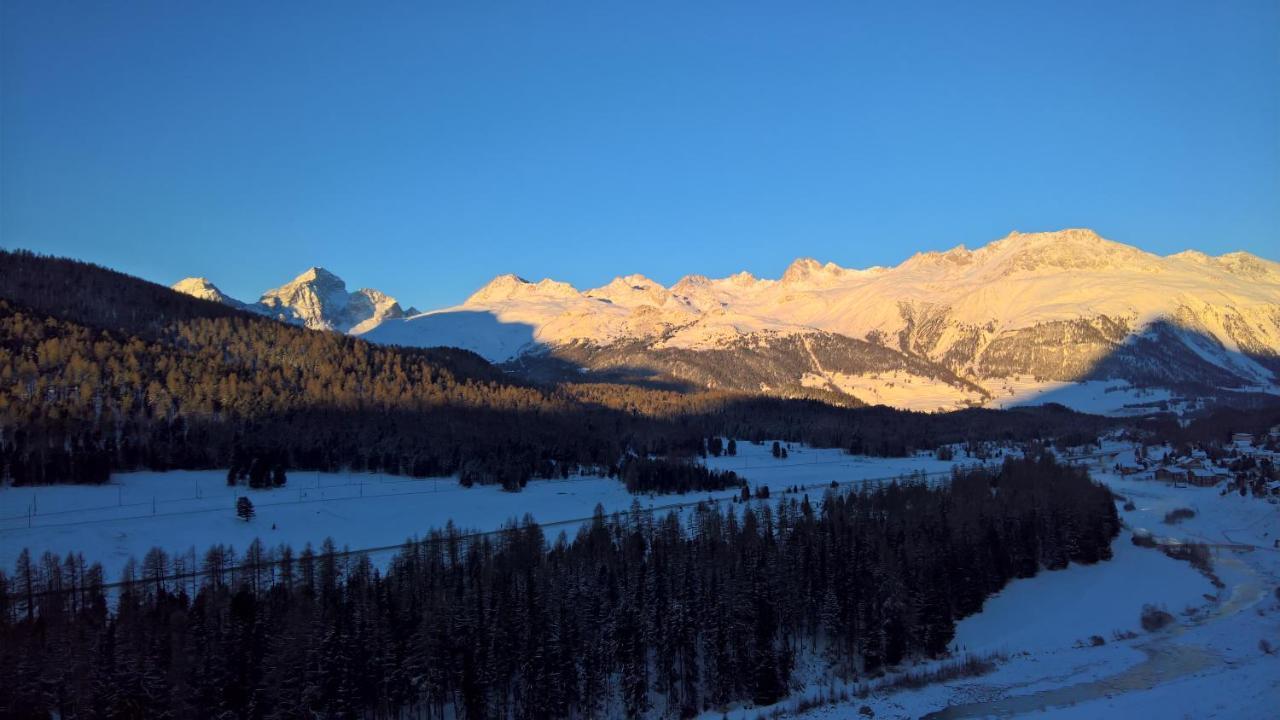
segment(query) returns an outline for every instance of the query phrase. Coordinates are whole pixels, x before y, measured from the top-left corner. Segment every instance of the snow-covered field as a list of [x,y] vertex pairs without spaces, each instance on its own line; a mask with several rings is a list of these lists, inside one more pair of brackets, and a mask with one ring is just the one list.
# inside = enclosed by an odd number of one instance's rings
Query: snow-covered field
[[1136,388],[1122,381],[1102,380],[1078,382],[1046,381],[1016,376],[996,381],[995,396],[988,405],[994,408],[1002,408],[1058,403],[1082,412],[1113,416],[1138,415],[1151,412],[1154,404],[1174,400],[1173,392],[1165,388]]
[[[170,552],[202,551],[216,542],[244,549],[256,536],[268,545],[317,546],[327,537],[352,549],[389,548],[371,555],[389,557],[399,543],[451,521],[461,529],[490,530],[528,513],[543,525],[590,517],[598,503],[608,512],[628,510],[636,499],[645,507],[660,508],[710,497],[731,497],[737,490],[691,495],[631,496],[617,479],[589,476],[550,481],[534,480],[520,493],[507,493],[494,486],[463,488],[452,478],[415,479],[375,474],[294,472],[283,489],[265,490],[225,486],[225,470],[120,473],[106,486],[0,487],[0,567],[10,570],[24,546],[35,554],[81,552],[89,562],[102,562],[108,580],[116,580],[131,555],[139,559],[154,546]],[[926,456],[892,459],[851,456],[837,450],[792,446],[788,459],[773,459],[770,445],[741,442],[735,457],[708,458],[709,467],[733,470],[755,484],[777,489],[797,484],[809,486],[898,476],[918,472],[947,472],[953,464]],[[235,517],[235,499],[245,494],[255,505],[256,517],[248,523]]]
[[820,375],[816,373],[806,373],[801,379],[801,384],[807,387],[826,388],[833,384],[842,392],[853,396],[869,404],[881,404],[904,409],[927,412],[961,409],[972,404],[980,404],[983,398],[976,393],[942,381],[898,371],[855,375],[827,371]]

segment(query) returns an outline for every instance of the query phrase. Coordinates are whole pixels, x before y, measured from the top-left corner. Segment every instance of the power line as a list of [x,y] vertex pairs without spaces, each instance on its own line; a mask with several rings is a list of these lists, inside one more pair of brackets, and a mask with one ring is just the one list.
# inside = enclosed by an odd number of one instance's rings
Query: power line
[[[264,562],[238,565],[216,570],[198,570],[136,580],[132,582],[117,581],[101,584],[100,589],[110,590],[146,584],[170,584],[179,581],[188,581],[219,575],[233,575],[247,571],[257,571],[285,565],[285,561],[277,559]],[[949,478],[958,465],[946,470],[928,472],[920,471],[881,477],[819,482],[796,486],[802,492],[809,490],[900,481],[925,480],[933,484],[931,478]],[[651,513],[679,510],[704,504],[715,505],[725,501],[734,502],[738,495],[726,495],[632,510],[617,511],[608,515],[628,517],[636,513]],[[339,559],[373,555],[403,548],[415,542],[412,538],[396,544],[337,551],[324,557]],[[44,590],[28,594],[24,592],[11,592],[6,595],[11,602],[83,591],[81,587]],[[456,535],[452,538],[467,543],[481,538],[498,536],[512,529],[508,527],[485,531],[475,531]],[[541,529],[581,524],[594,520],[594,516],[536,523]],[[1071,463],[1109,456],[1113,453],[1094,454],[1062,458]],[[408,494],[392,494],[378,497],[400,497]],[[334,498],[318,501],[343,500],[356,498]],[[976,464],[985,467],[986,460]]]
[[[170,584],[223,575],[233,575],[249,571],[259,571],[285,565],[286,561],[276,559],[258,563],[242,564],[216,570],[203,569],[135,580],[131,582],[117,581],[100,584],[101,589],[110,590],[149,584]],[[705,504],[713,506],[726,501],[733,502],[739,498],[736,494],[640,508],[636,510],[629,509],[610,513],[606,517],[617,516],[628,517],[637,513],[653,513],[679,510]],[[951,476],[951,470],[946,470],[840,481],[836,481],[836,487]],[[324,556],[338,559],[374,555],[404,548],[416,540],[408,539],[398,544],[339,550]],[[48,589],[28,594],[24,592],[11,592],[7,594],[10,601],[72,593],[84,590],[84,587]],[[451,537],[467,544],[481,538],[498,536],[509,531],[510,526],[493,530],[462,533]],[[591,516],[537,523],[541,529],[585,524],[595,518]],[[828,489],[832,487],[832,481],[797,486],[801,492],[814,489]],[[389,495],[383,497],[398,497],[401,495]],[[296,557],[289,562],[296,562]]]

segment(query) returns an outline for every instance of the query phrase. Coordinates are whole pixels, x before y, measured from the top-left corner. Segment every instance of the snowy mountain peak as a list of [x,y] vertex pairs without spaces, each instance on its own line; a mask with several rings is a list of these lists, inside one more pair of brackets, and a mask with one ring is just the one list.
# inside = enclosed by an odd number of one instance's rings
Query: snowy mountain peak
[[665,287],[641,274],[634,274],[616,278],[606,285],[586,292],[587,296],[625,307],[636,307],[644,305],[659,307],[665,304],[672,296]]
[[579,292],[569,284],[549,279],[544,279],[534,283],[516,275],[508,273],[496,277],[469,297],[464,304],[470,305],[521,299],[552,298],[564,298],[580,296]]
[[961,267],[971,264],[974,259],[974,253],[970,251],[962,244],[946,251],[932,251],[918,252],[903,263],[901,267],[908,268],[920,268],[924,269],[933,268],[947,269]]
[[568,283],[553,280],[549,278],[545,278],[534,285],[538,294],[545,296],[562,297],[576,297],[580,295],[578,290]]
[[[1027,233],[1014,230],[1004,237],[989,243],[975,251],[985,258],[1014,254],[1039,251],[1048,248],[1057,248],[1066,253],[1086,253],[1101,249],[1106,252],[1116,248],[1135,248],[1105,239],[1091,229],[1074,228],[1056,231]],[[956,249],[963,249],[963,245]]]
[[344,281],[322,268],[313,266],[285,285],[266,291],[258,302],[275,313],[285,313],[292,311],[303,324],[314,329],[348,329],[352,323],[345,322],[344,315],[350,298]]
[[1029,233],[1016,230],[1011,231],[1002,241],[1031,243],[1043,241],[1090,243],[1109,242],[1094,230],[1089,228],[1065,228],[1061,230],[1034,232]]
[[300,295],[308,293],[345,293],[346,289],[345,281],[321,267],[312,267],[297,276],[288,283],[263,293],[261,301],[279,300],[289,304]]
[[670,289],[676,293],[685,293],[710,286],[712,281],[707,276],[699,274],[691,274],[683,277]]
[[846,270],[832,262],[823,264],[812,258],[802,257],[792,262],[785,271],[780,282],[785,285],[792,285],[805,282],[821,282],[839,279],[846,274]]
[[207,279],[202,277],[189,277],[172,284],[170,289],[198,298],[235,306],[242,305],[228,296]]
[[1159,258],[1132,246],[1105,239],[1092,230],[1077,228],[1051,232],[1031,233],[1014,232],[968,255],[974,264],[983,266],[991,276],[1021,275],[1046,272],[1124,270],[1143,273],[1157,271]]
[[330,284],[336,284],[345,287],[345,282],[340,278],[331,272],[322,267],[316,266],[312,266],[296,277],[289,284],[315,283]]
[[473,303],[509,299],[522,288],[532,283],[512,273],[507,273],[497,276],[479,289],[467,299],[465,303]]
[[632,274],[624,277],[616,278],[614,282],[621,282],[633,288],[640,289],[665,289],[661,284],[641,274]]
[[1244,251],[1227,253],[1212,259],[1215,264],[1233,275],[1258,280],[1273,280],[1280,279],[1280,263],[1273,262]]

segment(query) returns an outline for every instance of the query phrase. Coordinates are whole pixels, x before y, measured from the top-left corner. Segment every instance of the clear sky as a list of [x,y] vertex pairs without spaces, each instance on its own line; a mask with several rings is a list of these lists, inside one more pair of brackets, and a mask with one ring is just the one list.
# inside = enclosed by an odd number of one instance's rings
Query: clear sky
[[800,254],[855,267],[897,263],[914,251],[980,244],[1008,233],[1081,226],[1161,254],[1193,247],[1213,254],[1240,249],[1280,260],[1280,1],[760,3],[466,2],[342,3],[5,0],[0,3],[0,245],[84,258],[164,283],[199,274],[248,301],[313,264],[426,309],[453,303],[501,271],[566,280],[584,289],[635,271],[669,284],[688,272],[718,276],[744,269],[774,278]]

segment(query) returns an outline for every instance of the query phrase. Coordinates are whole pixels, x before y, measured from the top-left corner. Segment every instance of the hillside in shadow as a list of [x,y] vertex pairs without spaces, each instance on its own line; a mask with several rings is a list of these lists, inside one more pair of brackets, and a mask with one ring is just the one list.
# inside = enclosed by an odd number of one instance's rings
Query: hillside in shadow
[[479,355],[492,362],[498,362],[538,347],[534,326],[526,323],[502,321],[494,313],[487,311],[460,310],[428,313],[402,319],[386,320],[364,335],[363,339],[381,344],[414,347],[444,346],[461,348]]
[[1274,354],[1246,353],[1227,348],[1216,337],[1160,319],[1117,343],[1113,350],[1095,359],[1075,382],[1048,383],[1013,399],[1018,406],[1057,403],[1082,410],[1120,414],[1145,414],[1198,405],[1256,406],[1280,395],[1275,373],[1280,367]]

